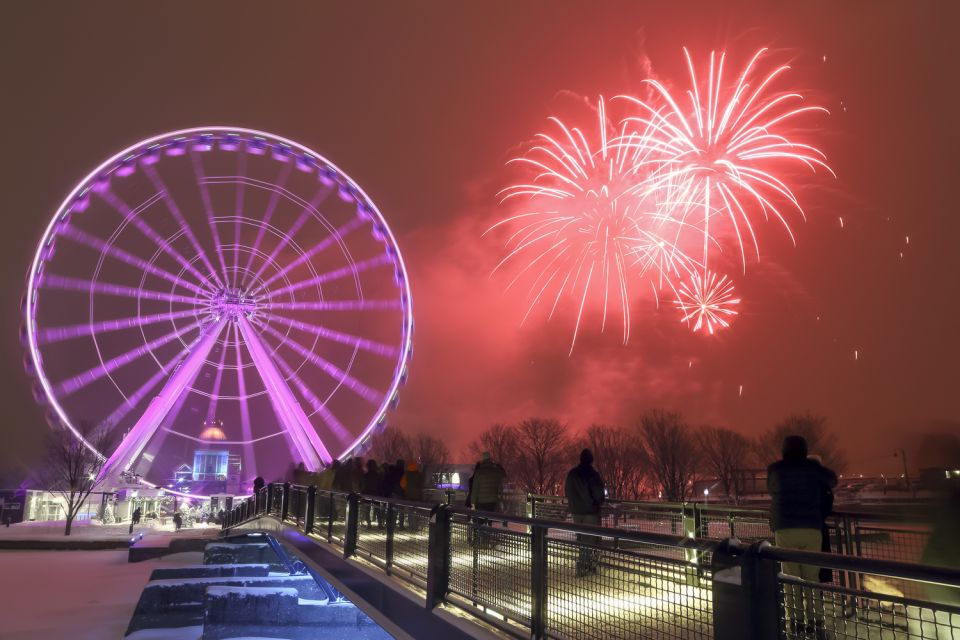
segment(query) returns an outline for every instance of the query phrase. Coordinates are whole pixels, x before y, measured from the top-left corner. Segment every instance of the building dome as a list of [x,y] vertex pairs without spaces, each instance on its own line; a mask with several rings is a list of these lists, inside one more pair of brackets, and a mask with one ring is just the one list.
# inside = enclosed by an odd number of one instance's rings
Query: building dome
[[226,436],[222,428],[222,423],[218,421],[204,422],[204,427],[199,437],[201,440],[210,441],[221,441],[226,440]]

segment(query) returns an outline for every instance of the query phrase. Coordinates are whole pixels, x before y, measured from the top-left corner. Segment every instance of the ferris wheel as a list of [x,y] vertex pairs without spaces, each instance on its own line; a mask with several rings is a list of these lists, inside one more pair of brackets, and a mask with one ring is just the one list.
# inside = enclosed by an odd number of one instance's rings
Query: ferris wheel
[[98,452],[107,459],[100,476],[135,472],[154,484],[165,483],[178,465],[188,464],[195,448],[223,450],[237,460],[245,477],[273,477],[299,461],[312,470],[353,453],[383,421],[404,380],[412,346],[411,296],[403,261],[391,231],[370,198],[342,171],[311,149],[278,136],[240,128],[208,127],[173,132],[142,141],[108,159],[77,185],[56,212],[40,242],[28,276],[22,336],[29,350],[27,365],[37,382],[35,396],[50,407],[49,419],[83,439],[81,422],[114,432],[115,449]]

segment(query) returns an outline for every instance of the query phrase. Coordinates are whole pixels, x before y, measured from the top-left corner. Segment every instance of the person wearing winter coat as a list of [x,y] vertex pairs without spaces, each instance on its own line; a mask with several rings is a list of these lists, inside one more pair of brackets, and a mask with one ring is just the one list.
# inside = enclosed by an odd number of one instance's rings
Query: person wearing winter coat
[[[374,459],[369,459],[366,466],[367,470],[363,477],[363,481],[361,493],[367,496],[376,497],[381,497],[384,493],[384,479],[381,475],[380,467]],[[366,511],[366,525],[369,530],[372,526],[371,517],[374,514],[379,528],[383,528],[383,520],[382,507],[378,504],[368,504]]]
[[[821,552],[823,541],[823,524],[828,514],[825,495],[837,485],[837,475],[815,459],[809,458],[807,444],[804,438],[798,435],[790,435],[783,440],[782,458],[769,466],[767,472],[767,486],[771,497],[770,524],[777,546],[808,551]],[[786,584],[787,615],[794,631],[825,637],[823,626],[822,603],[811,588],[797,588]],[[783,563],[782,568],[784,574],[798,577],[813,584],[820,581],[819,567],[794,563]]]
[[[573,517],[574,522],[580,524],[601,525],[601,508],[605,498],[605,484],[593,465],[594,458],[591,449],[582,449],[580,456],[580,463],[568,472],[565,482],[565,493],[569,510]],[[578,533],[577,540],[582,543],[577,564],[576,573],[579,578],[598,571],[600,551],[587,545],[597,545],[600,541],[598,537]]]

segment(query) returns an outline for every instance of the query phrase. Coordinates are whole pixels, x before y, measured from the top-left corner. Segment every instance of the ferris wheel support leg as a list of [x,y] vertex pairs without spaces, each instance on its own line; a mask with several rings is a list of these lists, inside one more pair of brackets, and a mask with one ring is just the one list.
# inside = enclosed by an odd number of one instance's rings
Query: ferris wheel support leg
[[301,459],[308,469],[316,470],[332,461],[332,457],[317,434],[305,413],[271,358],[259,337],[245,316],[241,315],[237,319],[238,327],[252,359],[267,389],[269,398],[284,428],[294,444]]
[[98,483],[116,469],[125,470],[131,467],[157,430],[164,419],[193,380],[205,361],[227,321],[222,319],[205,331],[199,338],[187,357],[175,370],[158,395],[153,398],[145,411],[102,468],[97,479]]

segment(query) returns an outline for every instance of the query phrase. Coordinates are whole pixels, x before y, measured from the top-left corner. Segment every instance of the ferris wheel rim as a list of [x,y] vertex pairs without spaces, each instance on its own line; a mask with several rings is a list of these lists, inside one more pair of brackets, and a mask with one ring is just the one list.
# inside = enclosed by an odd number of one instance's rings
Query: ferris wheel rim
[[319,168],[326,167],[335,174],[334,181],[355,193],[354,199],[369,209],[380,224],[380,231],[395,250],[392,256],[401,275],[397,283],[406,302],[401,307],[401,330],[396,363],[389,386],[373,416],[339,457],[349,458],[374,431],[385,423],[386,413],[394,402],[405,378],[412,350],[413,316],[413,299],[406,265],[393,231],[375,202],[353,178],[326,156],[303,144],[281,135],[254,128],[222,125],[209,125],[177,129],[154,135],[136,142],[111,155],[80,179],[56,208],[37,244],[28,274],[23,313],[28,353],[33,367],[33,374],[43,390],[43,396],[61,424],[88,449],[102,459],[107,457],[87,440],[78,430],[57,397],[45,372],[37,337],[35,311],[39,296],[37,277],[45,260],[44,249],[52,238],[56,237],[57,225],[70,211],[71,205],[90,188],[94,180],[102,176],[111,176],[126,158],[138,151],[144,151],[162,141],[201,134],[235,134],[277,142],[312,156]]

